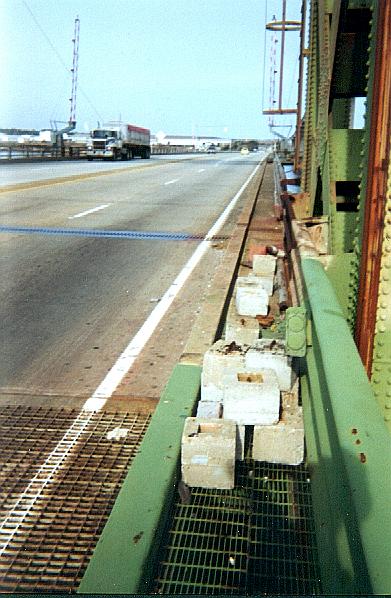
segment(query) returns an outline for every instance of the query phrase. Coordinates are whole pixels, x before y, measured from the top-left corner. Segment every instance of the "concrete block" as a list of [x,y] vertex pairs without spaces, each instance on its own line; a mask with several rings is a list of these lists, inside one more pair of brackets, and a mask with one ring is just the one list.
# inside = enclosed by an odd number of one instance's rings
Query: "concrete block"
[[265,290],[268,294],[269,297],[273,295],[274,285],[274,276],[268,276],[262,275],[264,276],[257,276],[261,285]]
[[182,451],[181,458],[182,478],[185,484],[191,487],[230,489],[234,488],[234,483],[236,448],[236,422],[227,420],[198,418],[191,417],[186,419],[182,439]]
[[263,369],[256,373],[246,372],[242,372],[224,377],[224,390],[223,417],[230,420],[234,420],[240,425],[269,425],[277,423],[279,419],[280,405],[280,392],[276,373],[270,369]]
[[205,401],[199,401],[197,408],[197,415],[196,413],[197,418],[212,418],[217,419],[222,417],[222,403],[213,401],[209,401],[203,400]]
[[297,399],[294,393],[283,393],[282,398],[281,420],[276,424],[271,426],[254,426],[252,454],[253,460],[290,465],[298,465],[303,462],[304,456],[304,427],[302,413],[302,407],[298,406]]
[[245,357],[245,370],[256,372],[265,368],[270,368],[275,371],[278,379],[280,390],[285,391],[290,391],[294,380],[292,368],[292,359],[285,355],[285,345],[283,341],[278,341],[270,339],[259,339],[247,351]]
[[236,287],[235,303],[238,314],[245,316],[268,315],[269,296],[267,292],[263,287],[260,280],[257,280],[257,277],[253,276],[247,277],[238,277]]
[[254,317],[248,316],[242,316],[237,313],[234,301],[231,301],[227,316],[225,328],[225,342],[229,343],[233,341],[240,345],[244,344],[248,345],[252,345],[255,341],[259,339],[259,323]]
[[276,269],[276,264],[277,258],[272,255],[253,255],[253,273],[258,276],[273,277],[275,273]]
[[241,369],[244,369],[244,364],[245,354],[248,349],[248,346],[239,345],[234,342],[227,343],[223,340],[219,340],[204,354],[203,367],[201,377],[201,401],[209,401],[222,402],[224,393],[223,392],[222,381],[223,375],[236,372]]
[[201,383],[201,391],[200,402],[209,402],[222,403],[224,396],[224,390],[221,385],[211,383],[205,384]]

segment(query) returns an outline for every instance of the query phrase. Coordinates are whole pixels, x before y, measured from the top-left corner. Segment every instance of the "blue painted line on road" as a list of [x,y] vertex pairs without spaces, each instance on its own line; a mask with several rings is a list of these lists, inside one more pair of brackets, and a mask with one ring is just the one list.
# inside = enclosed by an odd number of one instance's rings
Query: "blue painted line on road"
[[32,234],[49,235],[77,236],[101,238],[125,238],[139,240],[172,240],[176,241],[181,240],[199,240],[204,238],[204,236],[181,233],[138,231],[128,231],[85,229],[63,228],[33,227],[7,226],[0,226],[0,233]]

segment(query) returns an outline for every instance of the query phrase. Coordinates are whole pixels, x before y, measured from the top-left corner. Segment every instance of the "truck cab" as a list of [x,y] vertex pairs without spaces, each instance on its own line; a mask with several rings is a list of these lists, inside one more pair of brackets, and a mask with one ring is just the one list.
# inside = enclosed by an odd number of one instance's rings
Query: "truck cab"
[[136,156],[143,158],[149,158],[151,153],[150,142],[150,131],[146,129],[129,124],[123,123],[118,123],[115,125],[108,125],[95,129],[91,133],[91,137],[87,147],[87,159],[91,161],[96,158],[114,160],[118,159],[125,160],[131,159]]

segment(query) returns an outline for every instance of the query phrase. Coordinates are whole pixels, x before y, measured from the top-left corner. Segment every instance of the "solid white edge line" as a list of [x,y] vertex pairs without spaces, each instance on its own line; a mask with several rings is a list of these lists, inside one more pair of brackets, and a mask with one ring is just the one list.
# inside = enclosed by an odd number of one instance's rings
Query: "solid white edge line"
[[188,278],[209,247],[209,241],[220,229],[243,192],[257,172],[261,164],[259,163],[243,185],[232,199],[195,251],[182,270],[139,330],[130,342],[94,393],[86,402],[83,407],[84,410],[100,410],[111,396],[126,374],[152,335],[154,331]]
[[84,216],[104,209],[108,207],[113,204],[104,204],[100,206],[98,206],[96,207],[91,209],[77,214],[72,216],[68,217],[68,219],[72,219],[79,218]]

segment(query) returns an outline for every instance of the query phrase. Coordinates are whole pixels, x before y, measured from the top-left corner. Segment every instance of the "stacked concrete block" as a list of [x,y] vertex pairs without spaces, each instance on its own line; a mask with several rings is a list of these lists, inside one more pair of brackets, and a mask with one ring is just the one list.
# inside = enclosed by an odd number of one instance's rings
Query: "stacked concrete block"
[[277,257],[270,255],[253,255],[253,273],[260,281],[263,287],[268,293],[269,297],[273,294],[274,284],[274,279],[276,268],[276,263]]
[[275,463],[291,465],[298,465],[303,462],[304,456],[304,427],[302,413],[302,408],[297,404],[297,399],[293,393],[283,393],[281,416],[280,420],[277,424],[269,426],[259,425],[254,426],[252,456],[254,460]]
[[185,484],[191,487],[230,489],[234,488],[235,463],[236,455],[236,443],[237,427],[235,422],[221,419],[192,418],[186,418],[182,439],[182,455],[181,459],[182,469],[182,478]]
[[245,357],[245,370],[256,372],[268,367],[275,371],[278,379],[280,390],[285,391],[290,391],[293,383],[293,378],[291,358],[285,355],[285,342],[268,339],[258,339],[247,351]]
[[225,329],[225,342],[229,343],[233,341],[240,345],[246,344],[247,345],[252,345],[255,341],[259,339],[259,323],[254,317],[246,316],[242,316],[237,313],[234,302],[231,302],[228,312]]
[[237,345],[235,342],[227,343],[223,340],[219,340],[205,353],[201,378],[201,401],[223,402],[224,394],[224,390],[222,380],[224,376],[231,373],[236,374],[236,372],[244,369],[245,355],[248,347]]
[[235,298],[236,308],[239,315],[248,316],[267,315],[269,303],[269,295],[262,285],[262,281],[255,276],[250,276],[246,277],[238,277],[236,287],[236,296]]
[[224,376],[224,390],[223,417],[230,420],[234,420],[240,425],[271,425],[277,423],[279,419],[280,405],[280,391],[276,373],[271,369],[263,369],[256,373],[246,372],[239,372],[235,375]]
[[276,270],[276,266],[277,258],[272,255],[259,255],[255,254],[253,257],[253,273],[257,276],[274,277]]
[[271,277],[265,276],[257,276],[258,281],[267,293],[270,298],[273,294],[274,286],[274,276],[269,276]]
[[196,413],[197,418],[208,418],[217,419],[222,417],[222,404],[219,402],[211,401],[207,401],[199,401],[197,408],[197,415]]

